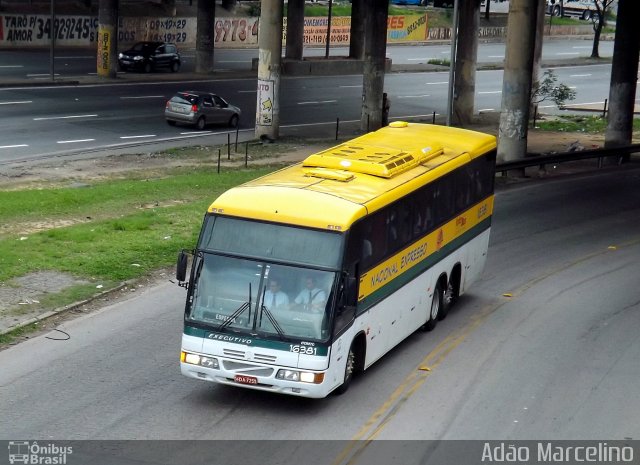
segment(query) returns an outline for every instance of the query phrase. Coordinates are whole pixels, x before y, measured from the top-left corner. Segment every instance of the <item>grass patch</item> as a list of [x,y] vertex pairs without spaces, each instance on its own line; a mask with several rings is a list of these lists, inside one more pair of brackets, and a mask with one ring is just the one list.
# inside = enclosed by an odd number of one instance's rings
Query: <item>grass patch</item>
[[[539,120],[536,127],[541,130],[565,132],[571,132],[596,134],[605,132],[607,124],[607,120],[595,115],[584,116],[576,115],[567,115],[548,120]],[[633,126],[633,131],[640,131],[640,120],[634,117]]]
[[[142,276],[156,269],[173,265],[178,249],[194,247],[204,212],[213,199],[230,187],[270,172],[273,168],[265,167],[254,169],[239,169],[219,174],[193,169],[189,172],[165,173],[163,177],[152,179],[128,179],[96,183],[80,189],[60,188],[0,192],[0,224],[19,223],[33,220],[55,222],[62,219],[83,221],[79,224],[30,233],[8,234],[0,238],[0,282],[41,270],[51,270],[63,272],[92,281],[117,282]],[[88,293],[81,289],[72,298],[86,298]]]
[[4,345],[9,344],[13,342],[17,339],[25,336],[39,330],[40,328],[37,322],[32,324],[16,329],[5,334],[0,335],[0,345]]
[[428,64],[444,66],[449,67],[450,65],[450,61],[446,59],[431,59],[427,62]]

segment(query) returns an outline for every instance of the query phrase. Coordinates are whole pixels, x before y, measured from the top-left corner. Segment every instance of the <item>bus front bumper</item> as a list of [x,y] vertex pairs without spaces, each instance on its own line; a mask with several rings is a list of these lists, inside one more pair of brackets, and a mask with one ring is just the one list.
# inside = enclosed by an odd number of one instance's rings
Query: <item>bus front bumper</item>
[[296,371],[283,367],[266,367],[260,371],[265,374],[257,375],[255,370],[246,374],[235,371],[224,369],[224,364],[222,360],[218,368],[210,368],[181,361],[181,373],[187,377],[232,386],[289,395],[312,398],[325,398],[330,391],[324,372],[314,373],[317,379],[321,377],[322,381],[318,383],[297,381],[292,381],[285,379],[280,379],[275,376],[281,370]]

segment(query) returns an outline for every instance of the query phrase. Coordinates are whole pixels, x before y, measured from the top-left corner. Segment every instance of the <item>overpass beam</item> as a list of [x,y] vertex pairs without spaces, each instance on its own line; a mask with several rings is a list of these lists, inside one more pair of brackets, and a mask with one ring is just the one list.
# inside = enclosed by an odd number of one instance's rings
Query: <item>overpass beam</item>
[[256,116],[255,131],[256,137],[272,141],[279,137],[279,96],[281,69],[282,27],[283,8],[281,0],[262,0],[258,41],[259,48]]
[[506,52],[502,92],[502,99],[498,138],[498,147],[497,156],[499,163],[524,158],[526,154],[527,144],[529,112],[532,82],[533,60],[538,10],[538,2],[544,0],[510,0],[507,30]]

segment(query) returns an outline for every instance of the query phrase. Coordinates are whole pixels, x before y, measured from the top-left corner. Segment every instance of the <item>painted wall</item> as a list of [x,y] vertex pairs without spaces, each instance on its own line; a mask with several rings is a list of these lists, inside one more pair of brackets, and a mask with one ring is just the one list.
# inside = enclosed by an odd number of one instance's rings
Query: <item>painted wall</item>
[[[120,18],[118,32],[119,49],[125,48],[138,41],[151,40],[174,42],[180,47],[195,47],[196,39],[196,18],[192,17],[185,18],[175,17],[159,18],[142,17],[138,18]],[[2,14],[0,18],[0,48],[21,47],[43,47],[50,45],[51,19],[48,15],[22,15]],[[388,22],[388,43],[423,43],[429,41],[451,39],[450,28],[428,28],[428,15],[406,15],[404,16],[390,16]],[[258,38],[258,17],[225,18],[216,18],[214,25],[215,48],[231,48],[256,47]],[[85,16],[57,16],[55,22],[56,43],[60,46],[73,46],[86,47],[98,44],[98,18]],[[326,43],[327,27],[327,18],[310,17],[305,19],[304,42],[305,46],[321,46]],[[350,40],[350,17],[332,17],[331,45],[348,45]],[[593,29],[589,26],[554,26],[544,34],[593,34]],[[479,30],[480,38],[498,38],[506,36],[506,27],[486,27]],[[286,17],[282,40],[286,40]]]

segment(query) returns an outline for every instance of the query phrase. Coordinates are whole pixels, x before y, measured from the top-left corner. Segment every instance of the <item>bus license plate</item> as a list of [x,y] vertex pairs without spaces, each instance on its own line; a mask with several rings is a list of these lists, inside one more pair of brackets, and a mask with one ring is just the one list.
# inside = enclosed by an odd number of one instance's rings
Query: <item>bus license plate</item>
[[242,375],[235,375],[234,380],[235,382],[243,384],[257,385],[259,380],[255,377]]

